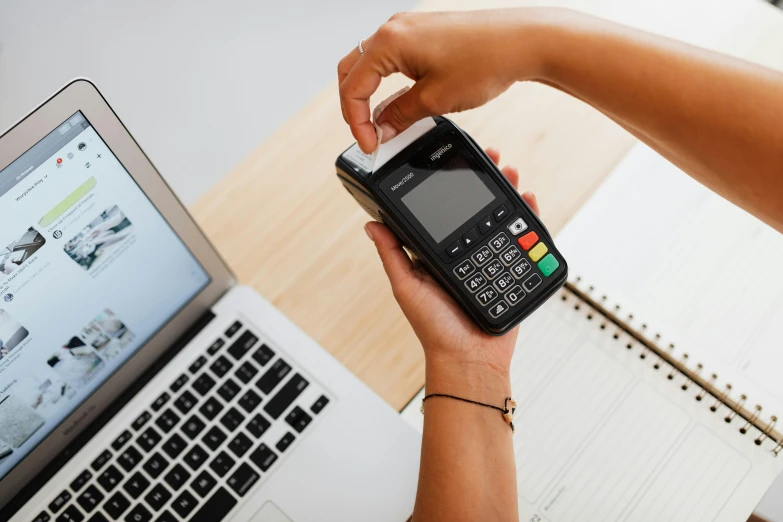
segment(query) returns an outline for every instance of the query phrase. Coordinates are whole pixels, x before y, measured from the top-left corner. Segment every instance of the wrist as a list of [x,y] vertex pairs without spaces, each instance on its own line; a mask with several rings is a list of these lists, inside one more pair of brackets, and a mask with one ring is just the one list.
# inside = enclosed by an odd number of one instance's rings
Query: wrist
[[494,365],[486,362],[458,361],[443,358],[427,357],[426,362],[426,394],[435,393],[443,393],[490,404],[502,405],[504,399],[511,396],[510,371],[503,365]]
[[571,53],[573,36],[577,31],[573,30],[579,25],[579,19],[582,15],[569,9],[553,7],[532,7],[521,9],[522,13],[520,28],[516,38],[513,52],[516,59],[515,68],[518,81],[535,81],[558,84],[558,72],[562,67],[563,59]]

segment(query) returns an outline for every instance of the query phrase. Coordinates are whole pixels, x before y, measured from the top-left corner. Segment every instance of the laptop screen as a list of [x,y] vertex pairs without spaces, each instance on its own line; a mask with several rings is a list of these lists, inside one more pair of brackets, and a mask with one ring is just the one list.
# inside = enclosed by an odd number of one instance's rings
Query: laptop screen
[[85,117],[78,111],[0,173],[0,480],[210,282],[208,274],[123,167]]

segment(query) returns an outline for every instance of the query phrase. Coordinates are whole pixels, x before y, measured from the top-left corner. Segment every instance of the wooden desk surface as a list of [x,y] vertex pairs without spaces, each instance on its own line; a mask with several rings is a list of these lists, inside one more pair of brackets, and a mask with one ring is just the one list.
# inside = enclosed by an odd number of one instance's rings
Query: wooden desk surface
[[[252,286],[287,315],[395,408],[400,410],[424,383],[423,357],[419,343],[398,308],[373,247],[361,227],[369,219],[335,178],[334,159],[354,141],[341,116],[335,80],[224,178],[191,209],[196,219],[243,283]],[[592,108],[555,90],[537,84],[519,84],[486,106],[453,117],[483,145],[500,147],[504,160],[520,167],[522,189],[535,191],[542,206],[542,218],[552,233],[556,234],[635,142],[630,135]],[[778,68],[783,70],[783,13],[759,0],[564,0],[556,3]],[[419,10],[470,9],[541,3],[533,1],[423,0]],[[407,81],[400,77],[385,80],[373,102],[379,102]]]

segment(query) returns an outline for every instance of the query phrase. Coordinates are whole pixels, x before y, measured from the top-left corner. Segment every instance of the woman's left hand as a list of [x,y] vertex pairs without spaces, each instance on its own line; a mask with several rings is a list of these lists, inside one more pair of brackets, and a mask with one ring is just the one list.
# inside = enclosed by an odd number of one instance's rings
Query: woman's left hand
[[[517,335],[517,328],[499,337],[484,333],[441,286],[424,267],[409,258],[397,236],[383,224],[370,221],[365,228],[367,233],[374,242],[392,287],[393,294],[422,344],[427,362],[428,382],[431,370],[446,376],[448,393],[458,393],[461,386],[481,387],[495,403],[497,399],[494,383],[506,384]],[[503,173],[516,188],[520,175],[516,168],[509,165],[502,169]],[[522,196],[535,212],[539,211],[535,196],[528,192]],[[485,150],[494,163],[499,163],[500,153],[494,148]],[[472,389],[465,393],[477,400],[481,400],[476,394],[478,390]],[[466,377],[453,382],[452,376]]]

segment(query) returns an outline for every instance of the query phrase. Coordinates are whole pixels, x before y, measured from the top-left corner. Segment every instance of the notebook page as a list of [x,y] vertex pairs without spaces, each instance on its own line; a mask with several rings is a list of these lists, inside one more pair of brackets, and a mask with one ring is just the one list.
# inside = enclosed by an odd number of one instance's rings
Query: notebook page
[[747,405],[763,405],[762,419],[774,414],[783,417],[783,346],[779,341],[783,334],[783,271],[777,267],[783,260],[783,235],[700,185],[646,146],[638,145],[626,157],[557,237],[557,244],[569,263],[572,277],[579,275],[599,293],[608,295],[611,303],[619,303],[625,312],[648,324],[650,332],[659,332],[681,352],[687,352],[691,363],[702,362],[706,371],[718,373],[719,385],[730,382],[737,398],[741,392],[748,396]]
[[[575,311],[576,300],[568,293],[566,302],[554,297],[522,324],[512,367],[512,389],[518,404],[514,440],[517,465],[520,521],[696,521],[744,522],[782,467],[783,459],[772,456],[770,441],[756,447],[750,434],[740,435],[737,422],[726,425],[720,413],[711,413],[708,401],[696,401],[697,389],[682,390],[679,381],[667,379],[669,367],[637,345],[627,348],[628,339],[621,335],[615,340],[611,329],[600,330],[597,317],[589,321],[585,305]],[[403,412],[403,417],[421,430],[420,395]]]

